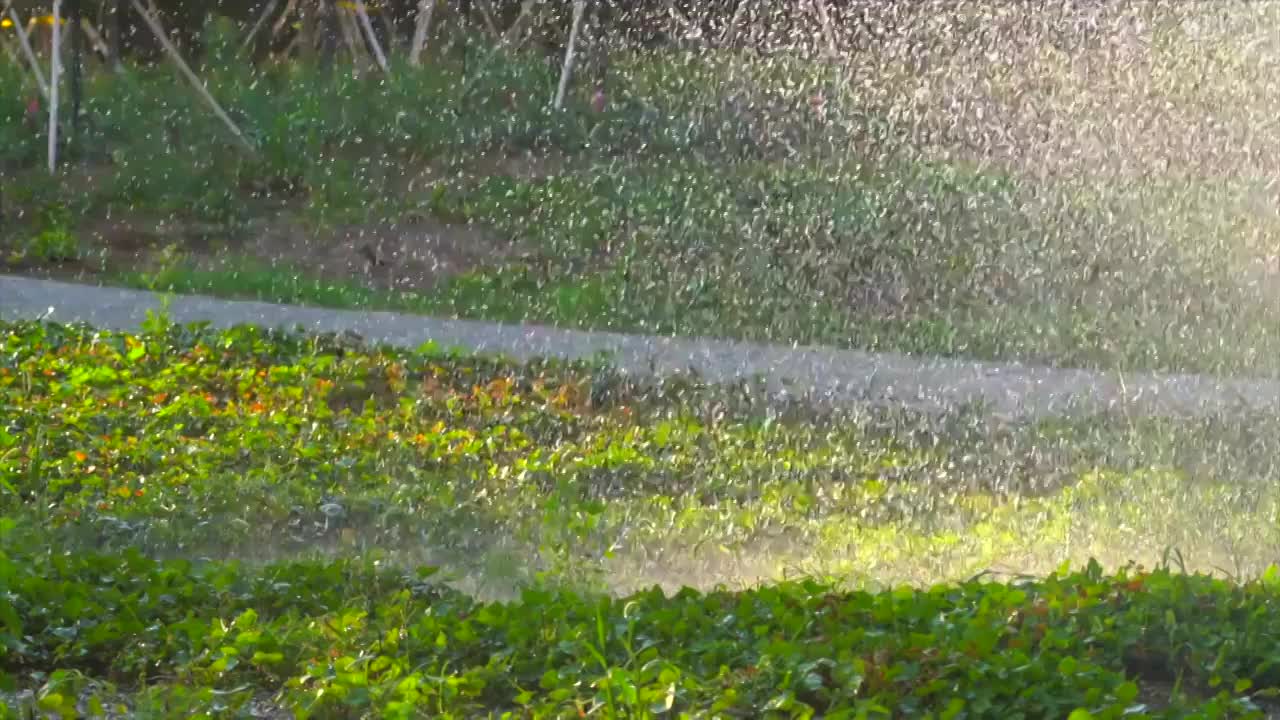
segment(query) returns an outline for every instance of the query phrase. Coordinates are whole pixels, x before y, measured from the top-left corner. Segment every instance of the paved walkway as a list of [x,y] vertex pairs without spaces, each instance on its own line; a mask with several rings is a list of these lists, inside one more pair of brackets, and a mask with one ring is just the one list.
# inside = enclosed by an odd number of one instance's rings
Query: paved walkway
[[[641,336],[442,319],[385,312],[348,311],[176,295],[167,308],[171,318],[180,323],[207,321],[220,328],[245,323],[323,332],[352,331],[373,342],[413,349],[429,341],[474,352],[499,353],[520,359],[542,356],[576,359],[609,352],[616,367],[640,375],[692,372],[711,383],[760,376],[772,390],[815,401],[842,404],[865,402],[903,404],[923,410],[942,410],[975,403],[1009,419],[1105,410],[1151,415],[1186,415],[1228,410],[1280,410],[1280,382],[1224,379],[1190,375],[1125,375],[1022,365],[921,358],[816,347],[787,347],[702,339]],[[149,311],[163,308],[160,294],[0,275],[0,320],[43,318],[60,322],[84,322],[107,329],[136,330]]]

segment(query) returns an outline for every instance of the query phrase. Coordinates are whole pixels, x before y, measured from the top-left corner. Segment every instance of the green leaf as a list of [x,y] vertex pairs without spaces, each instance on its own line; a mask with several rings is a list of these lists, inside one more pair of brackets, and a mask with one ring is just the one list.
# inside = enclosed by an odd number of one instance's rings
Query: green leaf
[[1280,588],[1280,567],[1275,564],[1271,564],[1264,570],[1259,579],[1263,585],[1271,589]]
[[256,651],[251,658],[251,662],[260,665],[272,665],[281,663],[285,660],[283,654],[279,652],[268,652]]
[[1127,681],[1117,687],[1115,693],[1117,699],[1122,703],[1131,703],[1139,696],[1139,688],[1137,684],[1131,681]]

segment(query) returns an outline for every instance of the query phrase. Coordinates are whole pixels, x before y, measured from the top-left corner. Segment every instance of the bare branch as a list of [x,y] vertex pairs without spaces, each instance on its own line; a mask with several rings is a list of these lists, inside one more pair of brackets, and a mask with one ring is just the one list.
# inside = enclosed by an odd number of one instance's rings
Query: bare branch
[[380,68],[384,74],[389,74],[390,71],[387,59],[378,40],[371,22],[367,13],[367,10],[363,2],[356,1],[355,6],[355,12],[366,35],[369,45]]
[[485,24],[493,37],[498,40],[502,37],[502,33],[498,28],[494,17],[492,13],[492,9],[488,0],[475,0],[476,4],[480,11]]
[[358,31],[350,15],[343,6],[348,0],[338,0],[335,4],[335,10],[340,31],[344,42],[350,54],[357,73],[364,68],[363,55],[357,44]]
[[553,105],[556,110],[561,109],[567,90],[573,63],[576,43],[579,35],[587,0],[575,0],[572,22],[559,83]]
[[15,10],[11,8],[7,12],[13,24],[22,50],[35,76],[40,93],[45,101],[49,103],[50,95],[49,85],[44,76],[42,69],[30,43],[30,39]]
[[521,43],[516,42],[524,32],[525,26],[533,16],[533,11],[535,7],[540,5],[543,0],[523,0],[520,12],[517,17],[504,33],[501,41],[503,45],[514,47],[518,47]]
[[175,48],[156,16],[152,14],[154,2],[149,10],[143,6],[140,0],[131,0],[132,5],[139,14],[178,68],[191,85],[210,107],[218,118],[223,122],[245,149],[251,153],[255,152],[255,148],[204,86]]
[[105,58],[109,55],[108,45],[93,24],[86,19],[82,18],[81,25],[85,34],[89,39],[95,52]]
[[273,25],[272,30],[272,36],[276,37],[281,33],[289,18],[296,10],[297,6],[297,0],[288,0],[284,9]]
[[411,48],[409,61],[411,65],[416,67],[420,65],[422,52],[425,50],[435,7],[437,0],[419,0],[413,42]]
[[260,29],[268,18],[274,11],[279,0],[269,0],[262,12],[243,41],[238,51],[241,54],[251,47],[253,41]]

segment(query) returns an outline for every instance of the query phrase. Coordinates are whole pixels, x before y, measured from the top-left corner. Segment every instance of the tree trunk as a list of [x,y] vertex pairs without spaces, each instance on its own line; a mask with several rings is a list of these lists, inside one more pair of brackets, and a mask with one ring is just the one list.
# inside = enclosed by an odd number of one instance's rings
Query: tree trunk
[[78,146],[80,123],[80,113],[82,102],[83,45],[82,10],[82,0],[68,0],[68,14],[69,18],[68,29],[72,36],[72,58],[70,80],[70,86],[72,106],[71,136],[70,141],[71,145]]

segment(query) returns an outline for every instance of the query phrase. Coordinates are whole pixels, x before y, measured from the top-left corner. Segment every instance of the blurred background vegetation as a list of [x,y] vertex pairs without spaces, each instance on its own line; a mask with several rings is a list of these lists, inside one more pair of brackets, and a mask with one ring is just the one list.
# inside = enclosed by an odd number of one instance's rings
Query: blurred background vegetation
[[[572,15],[570,2],[438,2],[420,63],[412,63],[417,3],[162,3],[156,14],[182,54],[251,144],[245,150],[174,69],[132,4],[80,1],[80,11],[104,42],[87,42],[78,117],[64,101],[62,163],[53,177],[44,168],[48,130],[33,73],[20,61],[0,68],[0,148],[6,220],[0,233],[9,270],[147,287],[349,307],[383,307],[465,317],[1031,361],[1084,367],[1276,374],[1280,329],[1274,321],[1280,268],[1276,234],[1276,3],[1093,2],[625,3],[589,3],[567,105],[552,107]],[[48,50],[47,4],[18,3],[37,52]],[[2,35],[16,61],[22,58],[13,27]],[[363,33],[358,8],[366,9],[376,43]],[[384,72],[375,61],[374,44],[389,60]]]

